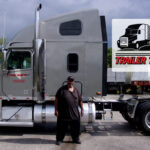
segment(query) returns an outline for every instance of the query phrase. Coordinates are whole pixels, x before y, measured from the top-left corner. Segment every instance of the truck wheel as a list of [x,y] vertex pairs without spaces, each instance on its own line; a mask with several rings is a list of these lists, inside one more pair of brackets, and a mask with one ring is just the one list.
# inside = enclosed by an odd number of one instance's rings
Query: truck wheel
[[125,120],[128,121],[129,124],[133,126],[134,124],[135,126],[134,120],[131,118],[129,116],[127,112],[121,112],[122,115]]
[[150,103],[147,103],[147,105],[143,105],[141,112],[141,121],[140,119],[141,125],[143,130],[147,132],[146,133],[150,134]]
[[136,45],[136,49],[139,49],[140,47],[140,45],[137,41]]

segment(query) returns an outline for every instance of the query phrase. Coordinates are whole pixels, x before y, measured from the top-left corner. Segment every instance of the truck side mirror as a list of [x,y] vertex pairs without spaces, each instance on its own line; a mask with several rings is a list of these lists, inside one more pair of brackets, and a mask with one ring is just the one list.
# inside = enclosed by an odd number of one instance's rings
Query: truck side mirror
[[141,34],[141,30],[138,30],[138,34]]

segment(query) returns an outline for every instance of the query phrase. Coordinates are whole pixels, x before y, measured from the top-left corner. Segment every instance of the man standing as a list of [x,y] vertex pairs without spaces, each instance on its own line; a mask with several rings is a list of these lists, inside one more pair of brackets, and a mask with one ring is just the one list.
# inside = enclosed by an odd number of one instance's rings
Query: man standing
[[59,145],[63,140],[65,136],[68,126],[70,126],[71,134],[73,142],[73,143],[80,144],[81,144],[79,137],[80,133],[80,114],[78,108],[79,105],[81,109],[81,115],[82,117],[84,113],[83,109],[83,105],[81,96],[77,88],[74,87],[74,78],[71,76],[70,75],[67,79],[67,85],[65,85],[58,89],[58,90],[56,94],[55,107],[55,114],[57,117],[57,127],[56,140],[56,144]]

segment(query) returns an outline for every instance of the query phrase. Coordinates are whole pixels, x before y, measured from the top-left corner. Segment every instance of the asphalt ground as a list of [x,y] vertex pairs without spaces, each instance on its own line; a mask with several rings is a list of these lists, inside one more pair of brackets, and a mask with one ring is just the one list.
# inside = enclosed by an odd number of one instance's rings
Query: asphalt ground
[[70,136],[69,131],[65,137],[64,142],[59,146],[56,145],[55,142],[56,124],[42,125],[33,127],[35,128],[24,128],[0,127],[0,150],[58,150],[112,150],[149,150],[150,148],[150,136],[145,135],[145,134],[134,127],[131,127],[122,117],[118,112],[114,112],[114,119],[112,120],[104,120],[98,121],[93,124],[86,125],[82,125],[81,128],[82,132],[80,137],[82,144],[74,144],[71,142],[72,140]]

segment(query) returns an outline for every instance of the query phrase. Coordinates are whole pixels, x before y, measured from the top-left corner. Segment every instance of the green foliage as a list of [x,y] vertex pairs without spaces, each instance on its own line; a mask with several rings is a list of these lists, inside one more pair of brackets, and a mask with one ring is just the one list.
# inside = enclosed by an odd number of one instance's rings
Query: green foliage
[[[0,39],[0,45],[4,44],[3,43],[3,39],[1,37]],[[6,40],[7,39],[4,39],[4,43]]]
[[112,47],[108,48],[107,55],[107,68],[112,68],[112,48],[110,48]]
[[[3,56],[2,52],[0,50],[0,67],[1,67]],[[0,38],[0,45],[1,47],[4,41],[5,44],[6,40],[7,39],[2,40],[4,39]]]
[[2,58],[2,53],[0,51],[0,66],[1,68]]

